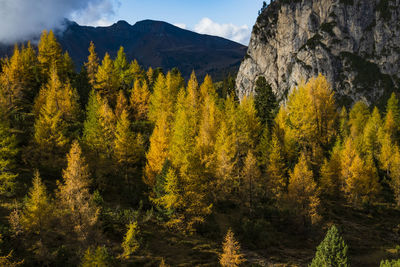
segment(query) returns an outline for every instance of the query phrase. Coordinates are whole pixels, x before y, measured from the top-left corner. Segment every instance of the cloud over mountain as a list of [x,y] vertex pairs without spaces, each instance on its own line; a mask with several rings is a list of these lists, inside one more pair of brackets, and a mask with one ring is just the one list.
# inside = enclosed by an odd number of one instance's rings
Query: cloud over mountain
[[8,44],[16,42],[23,41],[34,38],[44,29],[63,29],[64,18],[80,18],[78,22],[85,24],[107,24],[107,18],[113,15],[116,5],[116,0],[38,0],[34,1],[30,0],[0,0],[0,16],[1,20],[0,27],[0,42]]
[[199,23],[195,25],[194,30],[195,31],[202,34],[206,34],[218,36],[226,38],[246,45],[248,44],[250,38],[251,32],[250,28],[246,25],[239,26],[232,24],[221,24],[217,23],[206,17],[206,18],[201,19]]

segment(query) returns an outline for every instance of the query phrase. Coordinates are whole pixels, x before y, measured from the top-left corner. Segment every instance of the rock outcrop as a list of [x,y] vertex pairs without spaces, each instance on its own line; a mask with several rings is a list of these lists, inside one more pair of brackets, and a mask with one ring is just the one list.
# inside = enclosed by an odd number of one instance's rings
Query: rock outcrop
[[342,104],[349,105],[355,101],[362,100],[369,104],[378,102],[385,99],[393,91],[398,89],[400,85],[400,0],[275,0],[261,12],[253,29],[248,51],[242,63],[236,80],[237,92],[240,98],[244,95],[253,93],[256,79],[260,76],[264,76],[271,85],[278,98],[282,101],[286,99],[288,92],[300,82],[321,73],[327,76],[335,91],[338,99]]

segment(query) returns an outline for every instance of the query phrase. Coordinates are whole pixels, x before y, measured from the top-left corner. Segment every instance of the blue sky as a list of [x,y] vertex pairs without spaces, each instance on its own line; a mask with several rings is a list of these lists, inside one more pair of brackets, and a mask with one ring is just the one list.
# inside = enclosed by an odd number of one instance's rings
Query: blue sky
[[[108,26],[120,20],[125,20],[131,24],[144,19],[151,19],[165,21],[186,29],[202,33],[224,37],[247,45],[249,40],[252,27],[257,17],[257,12],[262,6],[262,0],[143,0],[41,0],[35,1],[31,0],[0,0],[0,42],[12,44],[16,42],[25,41],[38,35],[44,29],[62,29],[65,18],[71,19],[82,25],[101,26]],[[41,3],[38,9],[38,1]]]
[[[257,12],[261,8],[263,0],[199,0],[195,1],[189,0],[109,0],[104,2],[113,2],[113,12],[104,12],[103,17],[99,14],[93,15],[91,12],[81,13],[75,18],[80,24],[91,25],[108,25],[119,20],[125,20],[131,24],[141,20],[148,19],[160,20],[168,22],[189,30],[192,30],[197,32],[221,36],[247,45],[249,40],[252,27],[257,17]],[[96,12],[101,13],[97,9]]]

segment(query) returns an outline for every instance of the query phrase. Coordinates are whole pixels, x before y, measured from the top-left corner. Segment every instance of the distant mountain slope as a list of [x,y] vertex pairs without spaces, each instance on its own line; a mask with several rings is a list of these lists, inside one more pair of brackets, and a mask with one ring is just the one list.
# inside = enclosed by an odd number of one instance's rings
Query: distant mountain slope
[[[229,72],[236,72],[246,52],[247,47],[226,39],[218,37],[200,34],[182,29],[165,22],[149,20],[144,20],[131,25],[124,21],[120,21],[108,27],[95,27],[81,26],[74,22],[67,21],[67,26],[65,30],[62,34],[58,34],[58,38],[64,50],[68,51],[78,68],[86,61],[88,54],[88,48],[91,40],[95,43],[96,51],[101,59],[107,51],[114,58],[120,46],[123,46],[129,60],[137,59],[140,64],[146,67],[160,67],[166,70],[177,67],[182,73],[187,78],[194,69],[199,77],[210,74],[216,79],[220,78],[225,74]],[[0,46],[0,56],[10,52],[13,48]]]

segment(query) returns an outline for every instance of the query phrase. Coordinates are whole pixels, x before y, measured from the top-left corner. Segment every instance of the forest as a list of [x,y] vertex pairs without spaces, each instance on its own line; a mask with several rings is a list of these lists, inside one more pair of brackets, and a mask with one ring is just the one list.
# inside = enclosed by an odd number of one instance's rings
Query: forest
[[[262,76],[257,80],[255,96],[236,97],[233,78],[215,84],[209,75],[200,83],[193,72],[189,80],[185,81],[178,70],[144,69],[137,61],[127,62],[122,46],[114,60],[107,53],[100,62],[92,42],[86,64],[78,73],[67,52],[63,52],[53,33],[44,31],[36,48],[30,44],[15,46],[13,56],[1,60],[0,71],[0,266],[200,266],[260,266],[253,251],[265,251],[269,264],[287,263],[278,266],[360,266],[367,261],[382,266],[400,266],[400,261],[396,260],[400,250],[391,236],[399,231],[400,181],[400,106],[398,96],[393,92],[385,107],[372,107],[360,101],[347,108],[336,102],[333,88],[322,74],[300,84],[289,93],[286,103],[279,105],[271,88]],[[351,239],[352,234],[362,239],[378,231],[388,240],[384,245],[397,252],[374,254],[374,259],[358,258],[358,253],[370,254],[376,247],[363,248],[363,240]],[[368,225],[352,231],[355,220],[385,220],[389,217],[397,221],[390,225],[376,226],[371,233]],[[295,256],[281,255],[275,249],[286,245],[296,247]],[[300,253],[302,245],[309,249]]]

